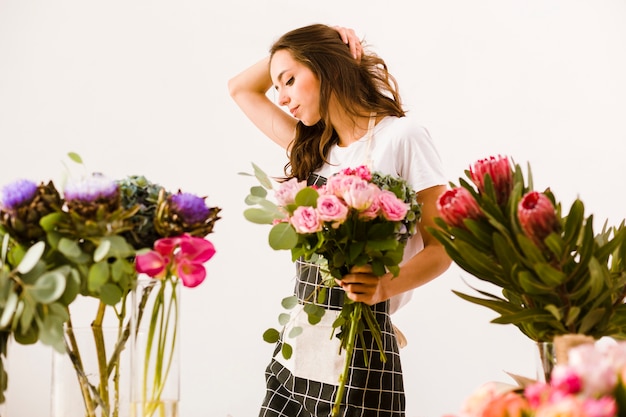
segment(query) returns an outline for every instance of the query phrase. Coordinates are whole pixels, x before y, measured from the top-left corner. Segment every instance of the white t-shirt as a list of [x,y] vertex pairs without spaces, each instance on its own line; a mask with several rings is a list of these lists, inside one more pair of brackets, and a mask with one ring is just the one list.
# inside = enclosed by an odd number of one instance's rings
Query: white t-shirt
[[[413,189],[417,192],[434,186],[447,184],[441,160],[428,131],[410,116],[399,117],[387,116],[373,128],[373,135],[370,144],[367,135],[346,147],[335,146],[331,148],[328,159],[329,163],[320,168],[316,174],[327,178],[345,168],[354,168],[361,165],[365,165],[371,160],[370,171],[404,178]],[[409,259],[423,248],[423,242],[418,229],[418,234],[412,237],[407,244],[404,254],[403,262]],[[390,307],[390,313],[394,312],[411,299],[412,291],[392,297]]]

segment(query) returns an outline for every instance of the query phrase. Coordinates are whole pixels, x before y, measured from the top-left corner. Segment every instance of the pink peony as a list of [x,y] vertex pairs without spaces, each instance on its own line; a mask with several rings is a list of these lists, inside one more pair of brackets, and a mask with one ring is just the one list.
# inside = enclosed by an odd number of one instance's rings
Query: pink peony
[[605,396],[598,399],[591,398],[583,400],[583,407],[586,417],[612,417],[616,416],[618,411],[616,402],[614,398]]
[[315,233],[322,230],[322,223],[319,217],[317,210],[312,207],[302,206],[295,209],[290,221],[296,232],[306,234]]
[[528,411],[529,407],[528,401],[522,396],[514,392],[510,391],[496,397],[487,404],[481,416],[482,417],[525,417],[525,411]]
[[558,401],[553,401],[542,404],[536,410],[534,416],[537,417],[588,417],[585,412],[582,401],[574,396],[561,397]]
[[392,221],[400,221],[404,219],[407,213],[408,209],[407,204],[403,201],[398,198],[392,191],[386,190],[382,190],[379,194],[377,199],[380,206],[380,209],[385,219]]

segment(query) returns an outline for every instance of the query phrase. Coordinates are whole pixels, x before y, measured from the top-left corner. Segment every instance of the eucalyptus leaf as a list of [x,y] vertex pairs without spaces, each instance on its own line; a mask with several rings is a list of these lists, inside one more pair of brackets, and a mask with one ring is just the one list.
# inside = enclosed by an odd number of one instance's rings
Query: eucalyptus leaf
[[289,332],[288,337],[290,338],[294,338],[298,336],[303,333],[303,328],[299,326],[294,326]]
[[41,258],[45,250],[46,245],[44,241],[39,241],[31,246],[26,252],[24,256],[19,264],[16,269],[19,273],[24,274],[28,273],[37,263]]
[[109,251],[111,248],[111,241],[109,240],[103,240],[97,247],[94,253],[94,262],[99,262],[106,258],[108,255]]
[[293,353],[293,348],[290,344],[283,342],[282,344],[281,353],[284,358],[288,360],[289,359],[290,359]]
[[108,281],[109,277],[109,265],[105,262],[99,262],[94,264],[89,268],[88,279],[88,290],[93,293],[98,293],[103,285]]
[[254,207],[253,208],[249,208],[244,211],[244,217],[249,221],[253,223],[260,224],[273,224],[275,218],[274,214],[263,209]]
[[271,343],[275,343],[279,340],[280,336],[280,335],[279,331],[273,328],[271,328],[266,330],[263,334],[263,340],[266,342]]
[[272,248],[276,250],[288,250],[292,248],[297,244],[298,240],[298,236],[296,232],[292,226],[288,223],[278,223],[271,228],[269,235],[269,243]]
[[278,318],[278,321],[280,325],[284,326],[288,324],[291,318],[291,317],[289,314],[285,313],[281,313]]
[[33,287],[27,289],[29,294],[37,301],[43,304],[49,304],[59,299],[65,291],[66,280],[64,275],[58,271],[50,271],[40,276]]
[[19,299],[18,295],[14,292],[10,292],[8,297],[3,307],[2,313],[0,317],[0,330],[5,329],[11,322],[13,315],[16,311]]
[[284,309],[290,310],[294,308],[294,307],[298,305],[298,300],[296,296],[290,296],[282,299],[281,304]]
[[102,302],[107,305],[113,306],[120,302],[123,295],[123,293],[119,286],[112,283],[106,283],[100,287],[99,297]]
[[252,163],[253,168],[254,170],[254,174],[257,179],[261,184],[264,187],[269,190],[273,188],[272,186],[272,182],[267,174],[259,167],[256,164]]

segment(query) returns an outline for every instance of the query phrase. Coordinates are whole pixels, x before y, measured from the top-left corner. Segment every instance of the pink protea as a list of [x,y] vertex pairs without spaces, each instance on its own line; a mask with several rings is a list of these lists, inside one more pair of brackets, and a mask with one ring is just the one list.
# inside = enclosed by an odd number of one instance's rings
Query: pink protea
[[485,180],[487,175],[489,175],[493,183],[496,195],[498,205],[505,205],[508,200],[513,187],[513,183],[512,178],[513,174],[508,157],[498,155],[476,161],[470,169],[470,175],[472,180],[475,184],[481,194],[485,194]]
[[530,238],[536,245],[543,246],[544,239],[550,234],[554,232],[560,232],[560,223],[555,208],[550,200],[545,194],[534,191],[530,191],[520,201],[518,205],[518,217],[520,225],[526,236]]
[[477,219],[483,216],[481,209],[476,201],[469,191],[462,187],[456,187],[442,193],[437,201],[437,206],[439,213],[446,223],[454,227],[465,228],[464,221],[467,219]]

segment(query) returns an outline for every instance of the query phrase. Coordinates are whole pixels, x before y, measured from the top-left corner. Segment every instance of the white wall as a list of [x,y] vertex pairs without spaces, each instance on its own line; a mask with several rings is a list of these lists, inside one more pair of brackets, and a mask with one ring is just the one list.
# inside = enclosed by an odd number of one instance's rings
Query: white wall
[[[264,55],[274,39],[288,29],[315,22],[352,26],[383,56],[398,79],[407,104],[422,120],[436,141],[451,180],[456,182],[473,160],[498,153],[511,155],[517,162],[532,164],[537,188],[550,186],[566,207],[579,195],[601,224],[607,218],[614,223],[624,218],[624,145],[626,138],[626,3],[622,0],[460,0],[424,1],[322,0],[303,2],[284,0],[245,1],[161,0],[100,1],[78,0],[0,0],[0,182],[26,176],[36,181],[58,178],[66,152],[79,152],[90,168],[117,177],[139,173],[168,187],[208,195],[208,202],[224,208],[212,238],[219,252],[208,265],[209,277],[201,287],[184,291],[182,415],[186,417],[247,417],[256,415],[264,390],[263,371],[273,348],[261,340],[262,331],[275,323],[280,299],[291,291],[289,255],[272,251],[266,243],[267,228],[250,224],[242,217],[245,196],[253,180],[237,175],[255,162],[272,174],[281,174],[285,153],[253,128],[227,96],[227,79]],[[396,322],[410,342],[403,352],[409,417],[438,417],[458,410],[462,399],[487,380],[511,381],[504,371],[533,376],[533,345],[516,328],[491,324],[494,313],[453,296],[451,289],[468,290],[463,280],[477,283],[453,266],[445,275],[417,291],[413,302],[397,315]],[[50,351],[38,345],[15,347],[10,353],[9,417],[48,417]]]

